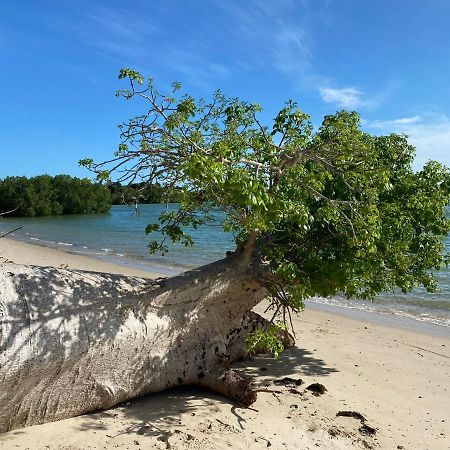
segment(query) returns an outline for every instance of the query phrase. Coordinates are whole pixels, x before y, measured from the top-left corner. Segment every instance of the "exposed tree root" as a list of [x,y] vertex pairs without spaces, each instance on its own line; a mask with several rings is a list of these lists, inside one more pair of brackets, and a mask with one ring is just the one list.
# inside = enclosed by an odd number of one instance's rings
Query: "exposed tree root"
[[[249,311],[243,318],[240,325],[234,329],[230,331],[226,337],[226,354],[218,355],[218,361],[217,366],[207,373],[202,375],[198,384],[239,403],[245,406],[249,406],[256,401],[258,390],[255,390],[252,385],[252,378],[240,375],[229,367],[232,362],[241,361],[249,359],[251,355],[248,350],[246,342],[246,336],[258,329],[266,329],[269,325],[269,321],[253,311]],[[281,331],[279,337],[285,347],[293,346],[295,342],[293,337],[288,331]]]
[[253,387],[251,378],[242,376],[232,369],[218,367],[209,372],[198,384],[231,399],[245,406],[249,406],[256,401],[257,393]]

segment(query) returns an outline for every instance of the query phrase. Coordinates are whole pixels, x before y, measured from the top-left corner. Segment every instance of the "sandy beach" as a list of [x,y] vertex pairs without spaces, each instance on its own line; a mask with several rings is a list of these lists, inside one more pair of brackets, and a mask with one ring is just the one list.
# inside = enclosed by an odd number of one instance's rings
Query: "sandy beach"
[[[412,331],[363,320],[358,320],[309,308],[294,319],[297,343],[277,359],[261,356],[236,366],[241,370],[253,376],[260,392],[256,403],[246,410],[223,398],[200,389],[187,387],[170,390],[131,401],[109,410],[52,423],[17,430],[0,435],[0,449],[144,449],[148,448],[173,449],[314,449],[378,448],[385,449],[450,449],[450,336]],[[31,264],[135,275],[154,278],[161,275],[133,268],[4,238],[0,240],[0,262],[11,261],[18,264]],[[313,383],[321,383],[327,391],[317,397],[306,388]],[[280,381],[287,376],[295,381]]]

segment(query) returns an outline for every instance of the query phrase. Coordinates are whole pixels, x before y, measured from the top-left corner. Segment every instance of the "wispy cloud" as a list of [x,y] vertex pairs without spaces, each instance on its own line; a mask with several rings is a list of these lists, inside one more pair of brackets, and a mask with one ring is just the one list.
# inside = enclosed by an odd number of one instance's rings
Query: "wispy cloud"
[[400,85],[398,81],[390,82],[379,91],[374,93],[366,92],[357,87],[352,86],[341,88],[330,87],[328,82],[318,88],[320,96],[325,103],[332,104],[347,109],[355,109],[359,110],[363,109],[370,110],[375,109],[381,105]]
[[[373,109],[379,106],[388,95],[389,89],[373,94],[360,87],[358,83],[340,84],[327,74],[318,69],[315,38],[318,25],[326,26],[333,14],[330,0],[250,0],[243,2],[236,0],[212,0],[207,11],[199,7],[180,7],[180,15],[171,14],[171,9],[177,3],[173,0],[161,5],[148,5],[139,11],[118,7],[94,5],[88,10],[77,9],[78,17],[71,15],[71,21],[56,18],[57,25],[71,32],[72,36],[92,48],[103,57],[123,65],[130,65],[143,72],[158,75],[155,69],[171,73],[171,77],[178,77],[177,73],[190,84],[204,88],[217,87],[221,81],[233,77],[245,76],[243,72],[250,74],[267,72],[269,79],[272,72],[281,74],[290,79],[294,89],[313,93],[327,103],[350,109]],[[183,19],[183,8],[189,9],[189,21]]]
[[356,87],[338,88],[320,87],[319,91],[322,98],[326,103],[332,103],[344,108],[351,109],[355,109],[364,106],[365,102],[363,99],[363,92]]
[[[311,35],[308,31],[311,12],[308,0],[280,0],[266,1],[250,0],[244,3],[238,3],[234,1],[221,2],[217,1],[215,3],[229,18],[231,24],[230,33],[236,41],[242,43],[236,56],[242,67],[251,68],[257,67],[263,70],[275,70],[292,78],[298,84],[302,84],[313,75],[311,47]],[[323,2],[318,0],[316,9],[320,9],[319,5]]]
[[406,128],[413,124],[417,124],[423,122],[424,118],[420,115],[416,115],[409,117],[404,117],[391,120],[376,120],[368,122],[368,125],[372,128],[376,128],[382,130],[390,130],[395,129]]
[[100,31],[101,34],[121,39],[131,40],[137,43],[142,43],[146,37],[153,35],[157,35],[161,33],[161,29],[143,18],[140,14],[133,13],[128,10],[122,10],[112,9],[104,6],[100,6],[93,12],[88,12],[85,17],[92,24],[96,25],[96,29]]
[[56,29],[59,33],[63,33],[73,39],[82,43],[87,47],[93,49],[97,54],[106,59],[119,61],[123,64],[129,64],[134,60],[140,60],[148,54],[148,42],[161,34],[161,30],[146,21],[138,14],[125,9],[102,6],[93,6],[88,9],[75,9],[71,12],[70,21],[67,16],[57,15],[47,15],[48,26]]
[[416,147],[417,153],[415,161],[415,167],[420,168],[430,159],[436,160],[450,166],[450,118],[445,115],[439,115],[432,113],[422,113],[424,114],[398,118],[391,120],[383,120],[367,121],[364,126],[383,133],[398,133],[408,135],[410,143]]
[[270,67],[290,78],[297,89],[315,92],[324,102],[348,109],[375,109],[385,101],[397,86],[393,82],[375,92],[367,92],[355,85],[339,87],[336,80],[319,69],[315,52],[315,36],[318,25],[327,26],[332,20],[333,12],[329,0],[277,0],[269,1],[249,0],[243,7],[234,1],[216,2],[231,18],[234,26],[231,32],[244,42],[251,52],[246,52],[244,44],[240,53],[250,67],[258,66],[265,70]]
[[78,38],[84,41],[87,45],[95,47],[98,51],[108,56],[114,56],[122,58],[141,58],[147,55],[148,42],[164,32],[158,28],[158,27],[144,20],[138,13],[134,13],[127,10],[117,9],[102,6],[85,13],[78,22],[73,25],[74,30]]
[[[61,17],[53,17],[49,18],[52,25],[60,30],[64,30],[77,40],[96,52],[100,56],[121,66],[130,66],[146,74],[157,75],[158,70],[169,70],[174,78],[180,74],[181,79],[192,85],[217,87],[217,80],[229,78],[231,69],[220,61],[216,53],[211,52],[211,40],[206,37],[219,35],[217,30],[213,30],[213,24],[205,22],[201,28],[169,14],[169,5],[165,8],[155,5],[143,11],[135,12],[128,9],[106,6],[93,6],[89,11],[78,10],[78,17],[74,14],[70,23]],[[172,33],[169,28],[177,26],[179,33]]]

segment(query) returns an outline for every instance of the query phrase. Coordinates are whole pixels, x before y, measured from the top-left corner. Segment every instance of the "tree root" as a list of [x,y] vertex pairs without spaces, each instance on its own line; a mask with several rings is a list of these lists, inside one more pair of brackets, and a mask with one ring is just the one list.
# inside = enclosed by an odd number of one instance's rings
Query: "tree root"
[[249,377],[243,377],[233,370],[228,368],[217,367],[210,372],[199,382],[199,385],[222,395],[247,407],[254,403],[257,397],[257,393],[252,384],[252,379]]
[[[243,376],[230,368],[231,363],[249,359],[251,356],[246,343],[246,336],[258,329],[263,329],[269,326],[269,321],[253,311],[249,311],[243,318],[239,326],[229,332],[225,340],[226,354],[222,354],[218,355],[217,365],[200,379],[198,384],[203,387],[222,395],[247,407],[256,401],[258,390],[253,388],[251,377]],[[286,331],[281,331],[278,337],[286,348],[294,345],[295,341],[292,335]]]

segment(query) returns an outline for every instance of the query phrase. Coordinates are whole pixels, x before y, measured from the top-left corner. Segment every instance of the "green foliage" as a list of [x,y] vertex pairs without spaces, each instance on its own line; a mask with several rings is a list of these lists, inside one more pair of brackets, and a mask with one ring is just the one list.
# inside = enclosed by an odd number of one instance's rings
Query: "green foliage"
[[286,329],[286,325],[281,322],[277,324],[272,324],[266,329],[257,328],[254,332],[250,333],[246,336],[246,343],[250,353],[265,353],[263,352],[271,353],[276,359],[283,352],[284,346],[279,337],[280,333]]
[[[450,229],[446,211],[450,196],[450,174],[448,169],[436,162],[430,162],[417,173],[411,169],[415,149],[401,135],[373,136],[361,130],[359,114],[343,110],[325,117],[316,131],[306,114],[292,101],[287,102],[269,126],[259,122],[260,105],[226,97],[218,90],[209,101],[179,94],[180,86],[177,82],[168,96],[158,92],[151,79],[146,87],[140,74],[125,69],[119,77],[129,79],[131,88],[118,94],[128,100],[138,97],[147,102],[147,110],[121,126],[121,142],[112,162],[96,164],[88,160],[87,165],[99,174],[119,167],[124,179],[138,179],[147,184],[157,183],[170,190],[178,189],[180,205],[179,210],[161,216],[158,226],[148,227],[149,232],[157,230],[167,239],[186,245],[193,243],[188,234],[188,227],[201,225],[210,221],[212,208],[220,208],[226,213],[225,230],[235,232],[238,253],[256,237],[252,257],[263,269],[262,279],[270,288],[279,312],[301,309],[305,298],[343,293],[348,296],[372,299],[380,292],[396,289],[406,292],[421,284],[429,291],[437,289],[433,274],[447,260],[442,241]],[[163,241],[150,244],[150,251],[168,250]],[[136,90],[136,82],[143,87]]]
[[0,212],[13,211],[9,216],[46,216],[66,214],[86,214],[107,212],[112,204],[108,189],[87,179],[80,179],[65,175],[60,175],[53,177],[46,175],[42,175],[31,178],[21,177],[8,177],[0,181]]

